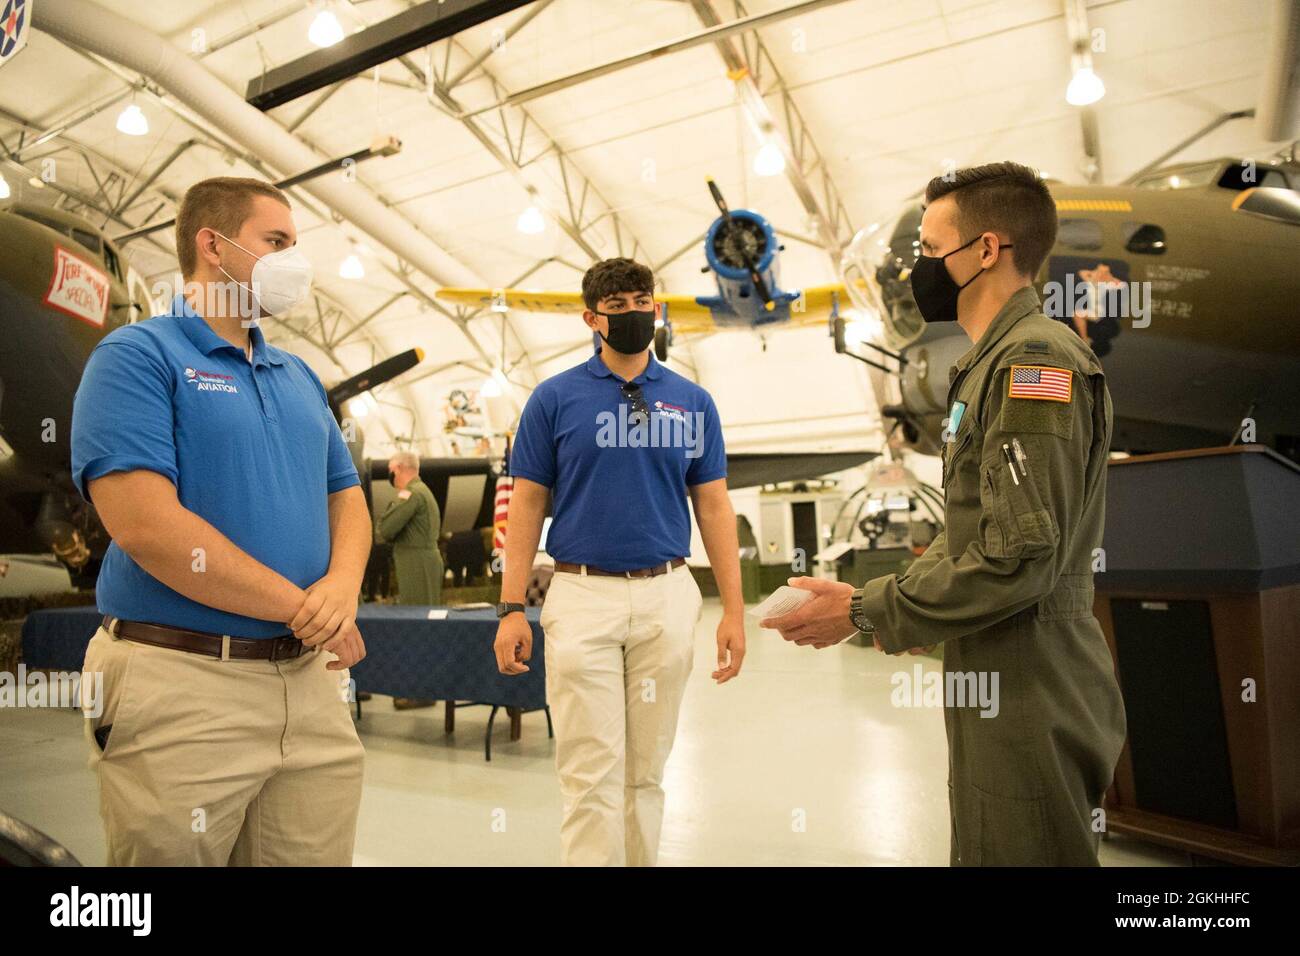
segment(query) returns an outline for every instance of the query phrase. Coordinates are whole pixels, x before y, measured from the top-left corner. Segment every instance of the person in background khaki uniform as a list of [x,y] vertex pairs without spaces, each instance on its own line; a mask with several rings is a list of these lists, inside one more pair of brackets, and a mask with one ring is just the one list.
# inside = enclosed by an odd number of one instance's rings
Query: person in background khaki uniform
[[877,647],[892,654],[944,642],[945,687],[971,687],[976,680],[995,690],[992,706],[945,697],[945,722],[950,751],[951,864],[955,865],[1095,865],[1104,818],[1099,809],[1127,734],[1124,707],[1103,633],[1093,614],[1093,558],[1102,541],[1112,408],[1102,369],[1089,346],[1066,326],[1043,315],[1032,281],[1055,241],[1057,218],[1051,195],[1033,169],[999,162],[930,181],[920,235],[922,252],[910,276],[917,307],[927,321],[957,320],[974,344],[950,372],[949,415],[944,452],[945,530],[905,573],[870,580],[863,589],[809,577],[790,580],[816,595],[795,613],[761,622],[797,643],[826,647],[860,631],[873,634]]
[[[377,531],[382,541],[393,543],[393,562],[397,576],[399,603],[406,605],[435,605],[440,603],[445,569],[437,545],[441,522],[440,510],[432,493],[419,477],[419,457],[411,452],[400,452],[392,457],[388,464],[390,480],[399,491],[379,519]],[[404,710],[434,705],[434,700],[394,697],[394,708]]]
[[432,493],[419,477],[419,457],[410,452],[402,452],[393,456],[389,463],[390,479],[399,492],[378,520],[378,534],[383,541],[392,543],[394,564],[398,581],[399,603],[406,605],[435,605],[440,603],[444,569],[437,543],[441,522],[440,510]]

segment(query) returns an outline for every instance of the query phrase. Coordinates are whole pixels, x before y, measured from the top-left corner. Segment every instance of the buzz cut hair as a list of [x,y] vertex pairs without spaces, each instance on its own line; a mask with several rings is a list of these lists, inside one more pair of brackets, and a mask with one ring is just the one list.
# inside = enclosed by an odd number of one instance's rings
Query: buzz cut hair
[[420,466],[420,458],[414,451],[400,451],[393,454],[390,459],[390,463],[394,463],[401,467],[415,469],[418,473]]
[[194,275],[199,262],[195,242],[198,231],[203,228],[211,228],[228,237],[237,235],[250,215],[254,197],[261,195],[274,199],[291,209],[289,199],[279,188],[268,182],[253,178],[229,177],[214,177],[195,183],[184,194],[176,218],[176,247],[182,276],[187,279]]
[[1038,171],[1022,164],[1005,161],[960,169],[930,180],[925,191],[926,206],[944,196],[952,194],[956,209],[956,223],[961,239],[968,242],[976,234],[991,231],[1009,236],[1013,264],[1021,275],[1034,279],[1056,241],[1058,220],[1055,202]]
[[582,296],[588,310],[596,311],[599,302],[608,297],[628,292],[654,295],[654,275],[650,268],[629,258],[618,257],[602,260],[589,268],[582,278]]

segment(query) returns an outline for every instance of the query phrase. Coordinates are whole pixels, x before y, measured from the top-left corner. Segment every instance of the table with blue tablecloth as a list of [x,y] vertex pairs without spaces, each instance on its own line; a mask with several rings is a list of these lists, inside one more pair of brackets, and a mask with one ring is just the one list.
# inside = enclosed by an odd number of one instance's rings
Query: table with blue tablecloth
[[[463,610],[417,606],[363,605],[358,609],[357,624],[366,645],[367,657],[351,669],[356,692],[447,701],[446,727],[452,730],[456,707],[468,704],[492,706],[484,748],[489,760],[493,720],[499,708],[507,708],[512,720],[512,739],[518,738],[520,714],[544,710],[550,735],[551,723],[545,695],[544,644],[538,608],[527,608],[526,615],[533,632],[533,650],[528,672],[510,677],[498,671],[493,646],[498,624],[493,608]],[[82,668],[86,647],[103,619],[94,607],[42,609],[31,613],[23,625],[23,659],[28,667],[74,671]],[[446,616],[430,619],[430,611]]]

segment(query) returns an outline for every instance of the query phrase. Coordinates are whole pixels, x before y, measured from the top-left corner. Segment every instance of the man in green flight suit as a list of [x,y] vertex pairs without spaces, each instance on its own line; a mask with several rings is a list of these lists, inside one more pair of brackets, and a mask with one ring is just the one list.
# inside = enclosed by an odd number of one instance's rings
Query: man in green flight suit
[[399,491],[378,520],[378,532],[381,540],[393,543],[393,555],[397,578],[400,604],[408,605],[435,605],[440,603],[444,568],[437,544],[441,521],[440,509],[432,493],[419,477],[419,457],[411,452],[398,452],[388,462],[391,482]]
[[794,642],[825,648],[859,632],[873,634],[877,647],[893,654],[944,642],[944,710],[948,744],[952,865],[1095,865],[1104,815],[1099,808],[1125,739],[1125,714],[1109,651],[1093,612],[1093,562],[1101,546],[1112,407],[1101,366],[1087,344],[1065,325],[1043,315],[1032,281],[1056,241],[1057,215],[1051,195],[1035,171],[1014,163],[997,163],[957,171],[929,182],[920,233],[921,252],[909,278],[917,306],[925,321],[957,321],[974,344],[951,371],[944,453],[945,529],[904,574],[876,578],[856,591],[848,584],[811,578],[790,579],[814,596],[793,613],[761,622]]

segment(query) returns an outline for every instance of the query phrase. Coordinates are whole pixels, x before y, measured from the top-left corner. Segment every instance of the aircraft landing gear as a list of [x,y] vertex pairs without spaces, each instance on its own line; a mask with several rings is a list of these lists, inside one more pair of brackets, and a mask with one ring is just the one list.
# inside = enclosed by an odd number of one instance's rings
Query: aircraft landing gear
[[846,325],[845,319],[839,316],[834,316],[831,320],[831,331],[834,344],[834,349],[837,354],[845,354],[847,350]]
[[655,329],[654,340],[654,346],[656,358],[661,361],[666,361],[669,356],[669,337],[668,328],[661,326]]

